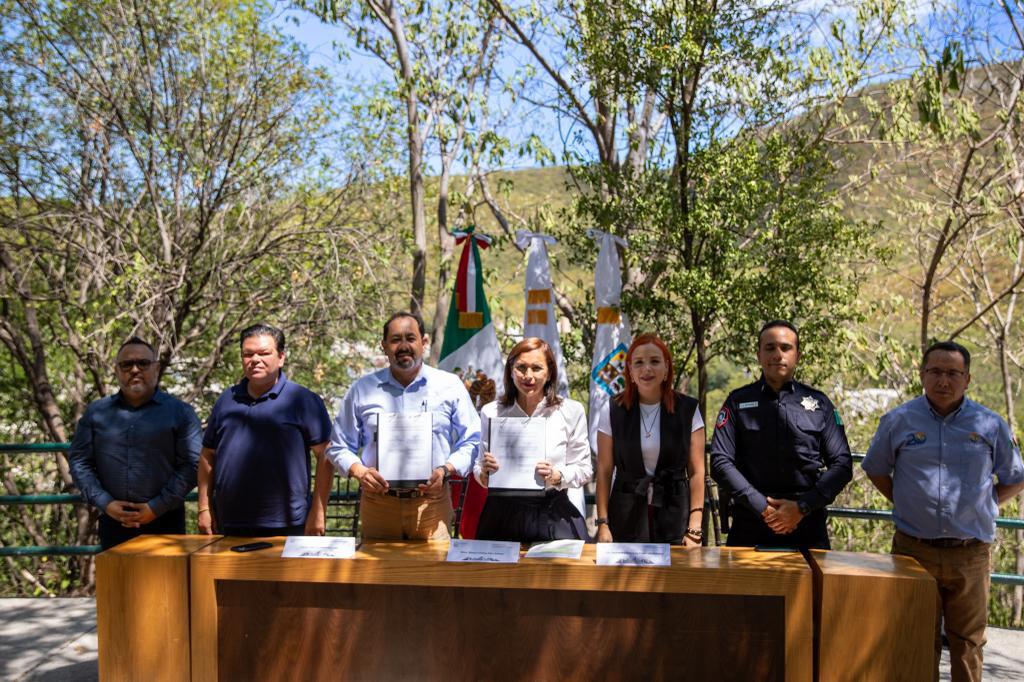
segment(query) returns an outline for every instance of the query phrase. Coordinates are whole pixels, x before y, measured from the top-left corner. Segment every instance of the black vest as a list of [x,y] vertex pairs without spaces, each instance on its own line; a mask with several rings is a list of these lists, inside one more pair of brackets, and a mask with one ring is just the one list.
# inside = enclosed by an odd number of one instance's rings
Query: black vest
[[[660,451],[654,475],[649,477],[644,468],[641,447],[641,411],[638,403],[628,410],[611,400],[609,407],[613,444],[615,479],[610,496],[608,514],[609,527],[615,542],[662,542],[681,543],[688,522],[689,500],[688,466],[693,415],[699,405],[695,399],[676,392],[674,412],[669,414],[662,405],[660,416]],[[649,521],[647,497],[649,488],[654,488],[651,503],[654,509]]]

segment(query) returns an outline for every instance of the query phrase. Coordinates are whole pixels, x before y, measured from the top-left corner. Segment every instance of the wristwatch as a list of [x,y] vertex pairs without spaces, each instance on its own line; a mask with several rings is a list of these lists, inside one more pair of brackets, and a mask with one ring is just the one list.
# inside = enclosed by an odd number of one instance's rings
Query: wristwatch
[[602,525],[607,525],[608,523],[608,519],[604,517],[599,517],[595,519],[595,525],[599,526]]
[[811,510],[809,505],[805,501],[799,500],[796,503],[799,510],[801,514],[805,516],[809,514]]
[[441,465],[434,468],[439,468],[443,470],[443,483],[448,483],[451,478],[451,472],[447,465]]

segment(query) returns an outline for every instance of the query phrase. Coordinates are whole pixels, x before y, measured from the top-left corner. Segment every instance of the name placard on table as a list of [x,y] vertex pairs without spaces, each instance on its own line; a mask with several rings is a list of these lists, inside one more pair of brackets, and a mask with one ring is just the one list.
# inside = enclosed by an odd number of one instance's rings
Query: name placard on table
[[454,539],[450,543],[446,561],[452,562],[518,563],[520,546],[518,542]]
[[281,558],[321,558],[348,559],[354,556],[356,550],[355,537],[298,536],[287,537]]
[[654,566],[671,566],[670,545],[666,543],[598,543],[596,547],[596,565]]

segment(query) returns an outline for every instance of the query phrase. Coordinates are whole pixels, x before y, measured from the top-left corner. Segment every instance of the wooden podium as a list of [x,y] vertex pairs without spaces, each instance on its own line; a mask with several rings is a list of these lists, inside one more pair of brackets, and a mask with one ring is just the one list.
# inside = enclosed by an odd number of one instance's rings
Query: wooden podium
[[274,548],[240,555],[228,550],[245,540],[226,538],[191,554],[192,676],[194,680],[268,679],[427,680],[719,679],[812,680],[812,576],[801,554],[717,548],[672,551],[672,567],[651,568],[595,566],[593,545],[585,548],[582,560],[522,560],[517,564],[444,563],[448,544],[368,543],[351,560],[281,559],[282,539],[273,539]]
[[671,567],[596,566],[594,545],[585,547],[581,560],[522,559],[518,564],[446,563],[447,543],[371,543],[349,560],[281,558],[284,538],[271,538],[271,549],[237,554],[229,548],[253,539],[194,536],[142,536],[97,557],[97,601],[100,675],[103,680],[403,679],[488,680],[688,679],[695,680],[927,680],[934,670],[935,584],[913,559],[884,555],[811,551],[809,565],[802,555],[735,548],[673,549]]
[[912,558],[892,555],[811,550],[810,563],[814,573],[816,637],[818,644],[816,671],[819,682],[874,680],[931,681],[935,670],[934,643],[936,616],[936,584],[931,575]]
[[99,647],[99,673],[102,680],[190,680],[189,553],[218,540],[220,536],[144,535],[97,555],[96,563],[97,634]]

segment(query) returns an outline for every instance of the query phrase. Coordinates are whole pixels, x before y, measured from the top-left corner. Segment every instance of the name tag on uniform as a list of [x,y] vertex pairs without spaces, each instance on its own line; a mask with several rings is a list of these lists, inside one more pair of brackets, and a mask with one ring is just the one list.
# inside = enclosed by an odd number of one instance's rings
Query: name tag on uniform
[[738,405],[738,409],[742,410],[745,409],[753,408],[758,406],[758,401],[753,401],[751,402],[743,402]]

